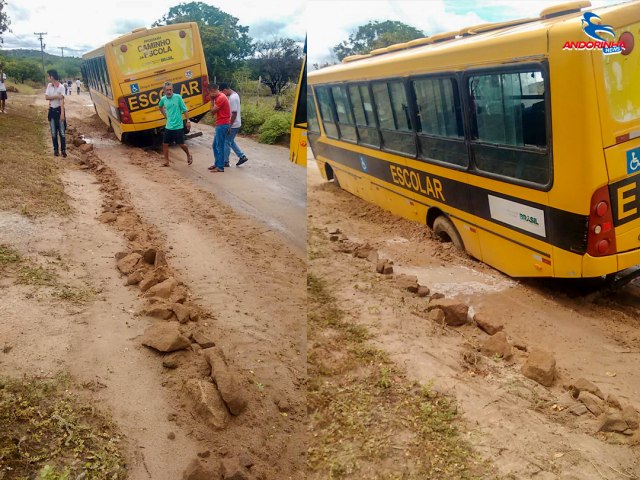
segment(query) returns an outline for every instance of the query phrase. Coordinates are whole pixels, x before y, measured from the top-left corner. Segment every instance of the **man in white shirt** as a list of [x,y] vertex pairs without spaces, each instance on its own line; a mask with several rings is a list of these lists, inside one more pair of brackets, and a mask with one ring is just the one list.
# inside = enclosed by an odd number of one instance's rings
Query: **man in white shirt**
[[81,83],[82,82],[78,79],[76,79],[77,93],[77,95],[80,95]]
[[5,104],[8,97],[7,96],[7,89],[5,84],[4,81],[6,79],[6,75],[2,72],[0,72],[0,112],[4,114],[5,112],[6,114],[5,108]]
[[239,159],[235,166],[240,166],[248,161],[248,159],[235,142],[235,136],[240,131],[241,125],[240,99],[238,94],[230,88],[227,83],[220,83],[220,91],[226,95],[229,99],[231,115],[231,126],[228,132],[225,145],[225,167],[229,167],[230,152],[232,148]]
[[60,144],[62,156],[66,158],[66,141],[65,136],[66,122],[64,104],[64,98],[65,92],[64,85],[59,82],[59,77],[56,70],[52,69],[47,72],[49,79],[49,83],[45,92],[45,97],[49,102],[48,118],[50,126],[55,157],[59,155],[58,142],[58,134],[60,137]]

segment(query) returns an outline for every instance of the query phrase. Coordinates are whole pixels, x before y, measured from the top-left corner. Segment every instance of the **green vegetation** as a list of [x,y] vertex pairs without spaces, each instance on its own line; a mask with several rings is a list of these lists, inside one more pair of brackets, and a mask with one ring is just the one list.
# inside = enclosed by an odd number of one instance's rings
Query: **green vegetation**
[[0,136],[3,140],[2,165],[0,169],[0,204],[4,210],[13,210],[30,217],[54,214],[68,214],[70,210],[65,198],[63,187],[59,178],[59,168],[54,160],[51,146],[46,144],[48,129],[45,110],[27,103],[24,99],[13,97],[8,104],[11,115],[0,115]]
[[279,112],[269,116],[259,129],[259,134],[258,139],[260,143],[273,144],[280,142],[286,139],[288,143],[288,136],[290,132],[292,118],[291,117],[291,113]]
[[[0,54],[0,63],[8,77],[18,83],[34,82],[41,87],[45,79],[42,66],[42,53],[38,50],[30,50],[21,49],[5,51]],[[80,78],[81,58],[75,57],[63,57],[45,53],[45,70],[54,69],[58,71],[61,80]]]
[[125,480],[126,468],[120,444],[121,438],[111,421],[92,406],[82,402],[76,394],[72,393],[73,385],[67,376],[59,375],[52,380],[0,378],[0,474],[0,478],[7,480],[31,479],[36,472],[40,480],[67,480],[73,478],[83,478],[87,480]]
[[391,45],[405,42],[426,36],[423,31],[398,21],[385,20],[387,21],[371,21],[364,25],[360,26],[349,36],[348,40],[342,42],[333,48],[334,52],[339,60],[351,55],[368,53],[372,50],[385,47]]
[[419,385],[408,380],[404,372],[391,361],[385,352],[369,345],[370,335],[366,328],[349,322],[344,312],[340,310],[323,280],[310,273],[308,277],[308,372],[309,376],[308,395],[309,429],[315,433],[309,440],[308,465],[320,478],[419,479],[465,479],[484,478],[485,469],[462,438],[456,425],[457,409],[452,399],[433,392],[431,385]]

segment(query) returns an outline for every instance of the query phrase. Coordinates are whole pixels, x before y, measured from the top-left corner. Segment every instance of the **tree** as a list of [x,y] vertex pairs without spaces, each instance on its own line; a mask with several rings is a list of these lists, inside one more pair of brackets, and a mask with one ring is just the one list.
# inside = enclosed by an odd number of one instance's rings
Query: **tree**
[[249,28],[238,24],[238,19],[213,6],[200,2],[191,2],[177,5],[171,8],[167,14],[152,24],[156,26],[185,22],[196,22],[199,27],[205,57],[210,77],[219,80],[230,79],[234,70],[240,67],[239,63],[254,52],[251,39],[248,35]]
[[276,96],[276,108],[279,108],[279,96],[283,89],[287,87],[290,81],[297,81],[302,65],[302,48],[295,40],[287,38],[277,38],[270,41],[260,41],[255,44],[255,48],[256,56],[249,63],[255,76],[260,76],[262,83],[270,88],[272,94]]
[[3,43],[2,34],[9,29],[10,21],[7,13],[5,10],[6,4],[6,0],[0,0],[0,43]]
[[383,22],[375,21],[371,21],[365,25],[360,26],[350,35],[348,40],[336,45],[333,49],[339,60],[351,55],[362,54],[368,53],[372,50],[385,47],[393,44],[406,42],[415,39],[424,37],[425,35],[422,31],[398,21],[392,21],[388,20]]

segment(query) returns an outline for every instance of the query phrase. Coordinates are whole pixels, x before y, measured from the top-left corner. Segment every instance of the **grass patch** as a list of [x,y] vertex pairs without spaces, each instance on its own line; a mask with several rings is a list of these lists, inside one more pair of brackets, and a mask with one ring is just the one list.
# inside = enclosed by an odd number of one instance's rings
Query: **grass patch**
[[324,281],[310,273],[308,279],[308,391],[309,431],[313,432],[309,442],[308,466],[315,475],[308,478],[429,479],[470,479],[485,478],[487,467],[478,460],[467,443],[461,437],[456,425],[457,409],[454,401],[447,397],[434,393],[430,385],[417,385],[406,378],[404,371],[391,362],[386,352],[371,346],[367,341],[371,336],[366,328],[350,323],[330,293]]
[[95,290],[88,288],[78,288],[65,285],[54,289],[52,293],[52,296],[61,300],[76,304],[83,304],[92,300],[95,295]]
[[18,380],[0,376],[0,474],[0,478],[7,480],[34,478],[56,480],[79,478],[90,480],[106,479],[121,480],[126,479],[126,469],[120,445],[121,439],[112,422],[105,416],[95,411],[94,407],[81,402],[77,396],[70,392],[71,383],[68,377],[61,375],[52,380],[46,381],[35,379]]
[[13,95],[9,105],[9,114],[0,116],[0,138],[2,138],[3,158],[0,173],[0,204],[4,210],[12,210],[33,217],[54,213],[67,214],[70,210],[65,198],[62,184],[59,179],[59,171],[52,154],[45,109],[33,106],[31,98]]
[[44,286],[55,286],[57,282],[57,275],[53,271],[45,269],[39,266],[31,265],[25,265],[20,268],[18,272],[18,276],[16,283],[25,285]]
[[21,257],[16,251],[5,245],[0,245],[0,266],[5,265],[21,262]]
[[[7,87],[15,87],[19,93],[28,95],[32,95],[36,93],[40,93],[40,91],[44,92],[44,87],[42,87],[38,90],[31,85],[23,83],[18,83],[8,80],[5,83]],[[12,96],[14,93],[9,92],[9,96],[10,101],[13,100]]]

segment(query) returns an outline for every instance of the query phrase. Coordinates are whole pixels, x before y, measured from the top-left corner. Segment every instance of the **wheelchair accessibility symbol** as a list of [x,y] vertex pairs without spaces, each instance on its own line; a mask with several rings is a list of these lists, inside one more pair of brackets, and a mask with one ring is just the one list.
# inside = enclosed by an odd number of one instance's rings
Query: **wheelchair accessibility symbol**
[[359,158],[362,170],[364,171],[362,172],[367,172],[368,168],[367,164],[365,160],[364,156],[360,155]]
[[135,84],[131,84],[130,87],[131,93],[134,94],[139,93],[140,89],[139,90],[139,86],[136,82]]
[[626,152],[627,164],[627,173],[630,174],[640,171],[640,148],[637,148]]

